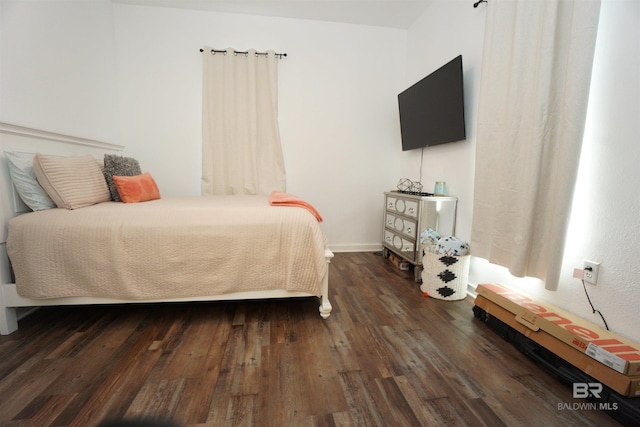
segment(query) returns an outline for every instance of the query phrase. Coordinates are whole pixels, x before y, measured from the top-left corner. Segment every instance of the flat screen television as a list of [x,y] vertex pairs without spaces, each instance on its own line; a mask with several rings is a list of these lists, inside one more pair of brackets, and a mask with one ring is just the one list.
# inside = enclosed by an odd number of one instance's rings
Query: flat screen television
[[462,55],[460,55],[402,92],[398,96],[398,103],[401,129],[402,149],[404,151],[451,142],[460,141],[466,138],[465,128],[463,82]]

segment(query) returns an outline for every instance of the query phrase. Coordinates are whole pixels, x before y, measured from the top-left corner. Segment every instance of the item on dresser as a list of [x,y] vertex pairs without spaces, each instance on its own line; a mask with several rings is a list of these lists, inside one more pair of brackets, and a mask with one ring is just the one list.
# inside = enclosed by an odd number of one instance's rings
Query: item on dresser
[[413,195],[425,197],[431,197],[435,195],[433,193],[423,192],[404,191],[401,190],[395,190],[399,193]]
[[447,195],[446,184],[444,181],[437,181],[434,186],[434,196],[445,196]]
[[417,181],[413,181],[407,178],[403,178],[398,182],[397,189],[400,191],[406,193],[421,193],[423,188],[422,184]]

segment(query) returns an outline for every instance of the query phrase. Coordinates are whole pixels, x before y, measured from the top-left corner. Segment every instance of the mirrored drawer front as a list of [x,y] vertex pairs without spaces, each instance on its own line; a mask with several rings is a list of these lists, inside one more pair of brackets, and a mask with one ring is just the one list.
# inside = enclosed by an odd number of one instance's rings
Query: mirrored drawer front
[[410,220],[405,219],[395,215],[388,213],[386,215],[385,222],[386,226],[411,237],[414,238],[416,237],[416,223]]
[[417,218],[418,212],[418,203],[417,201],[400,198],[392,197],[387,197],[386,206],[387,210],[397,212],[404,215],[412,217]]
[[387,230],[385,230],[385,237],[384,235],[385,242],[401,252],[405,252],[409,253],[414,252],[414,242],[409,241],[394,233]]

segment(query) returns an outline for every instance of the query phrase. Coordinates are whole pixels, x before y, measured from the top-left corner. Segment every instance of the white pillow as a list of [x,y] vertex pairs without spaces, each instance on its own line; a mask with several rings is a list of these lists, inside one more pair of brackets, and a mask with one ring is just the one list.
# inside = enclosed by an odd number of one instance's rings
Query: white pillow
[[40,184],[59,208],[75,209],[111,200],[110,192],[98,161],[90,155],[70,157],[47,156],[40,154],[36,154],[33,165],[36,176]]
[[34,211],[50,209],[56,207],[55,203],[48,195],[38,182],[34,170],[33,165],[34,153],[28,153],[5,151],[8,162],[10,176],[15,188],[23,202]]

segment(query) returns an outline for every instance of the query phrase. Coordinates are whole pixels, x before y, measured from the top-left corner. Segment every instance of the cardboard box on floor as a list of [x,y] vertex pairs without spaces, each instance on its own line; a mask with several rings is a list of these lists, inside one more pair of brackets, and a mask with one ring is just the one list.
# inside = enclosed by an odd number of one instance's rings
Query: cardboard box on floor
[[534,332],[542,330],[616,371],[627,376],[640,376],[640,345],[597,326],[579,317],[569,313],[554,306],[534,299],[519,292],[498,284],[479,284],[476,290],[478,294],[513,313],[517,321]]
[[563,359],[620,394],[629,397],[640,397],[640,376],[627,376],[608,367],[541,329],[534,331],[517,321],[514,313],[478,294],[475,300],[475,305],[483,309],[488,315],[496,318]]

